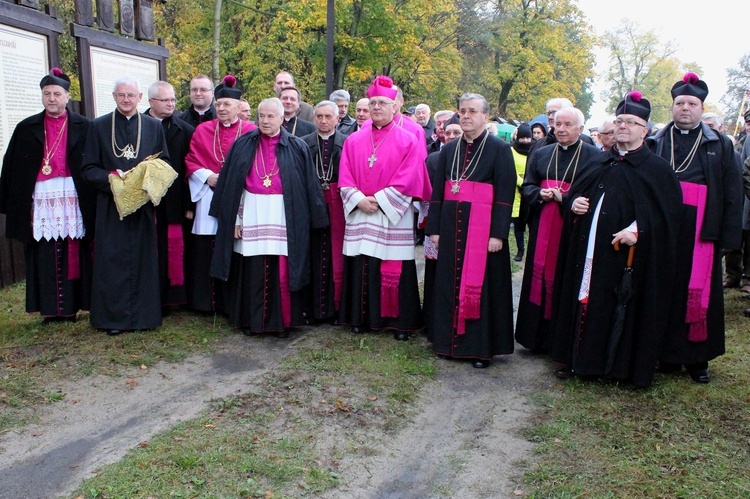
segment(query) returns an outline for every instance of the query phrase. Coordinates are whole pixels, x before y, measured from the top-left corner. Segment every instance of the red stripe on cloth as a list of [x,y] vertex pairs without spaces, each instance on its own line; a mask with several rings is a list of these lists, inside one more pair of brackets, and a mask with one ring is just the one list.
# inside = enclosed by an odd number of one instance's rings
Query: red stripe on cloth
[[[554,281],[563,220],[558,204],[554,202],[546,202],[541,209],[533,260],[530,293],[529,299],[534,305],[542,306],[542,292],[545,296],[544,319],[550,319],[552,310],[552,298],[554,291]],[[568,189],[569,183],[553,180],[543,180],[540,185],[541,189],[550,188]]]
[[714,243],[703,241],[700,237],[702,230],[706,207],[707,195],[707,186],[686,182],[680,182],[683,195],[683,204],[697,207],[695,238],[690,278],[689,282],[685,322],[689,325],[688,341],[695,342],[701,342],[707,340],[707,312],[710,295],[710,285],[714,252]]
[[291,299],[289,287],[288,257],[281,255],[279,257],[279,276],[281,300],[282,316],[282,320],[284,328],[289,328],[291,325]]
[[80,279],[80,240],[76,239],[67,238],[68,254],[68,265],[67,270],[68,276],[68,280],[75,280]]
[[459,335],[466,334],[465,324],[466,320],[474,320],[480,318],[480,310],[481,294],[486,268],[494,192],[492,184],[468,181],[461,181],[459,193],[452,193],[452,182],[446,181],[444,189],[444,200],[471,203],[471,207],[465,249],[459,294],[459,308],[456,320],[457,331]]
[[338,192],[337,183],[331,183],[328,190],[324,191],[325,200],[329,207],[330,221],[330,228],[332,251],[333,281],[334,283],[334,305],[335,311],[339,309],[341,301],[341,292],[343,288],[344,260],[343,249],[345,226],[344,208],[342,199]]
[[184,284],[184,266],[183,262],[184,254],[184,242],[181,224],[168,224],[167,229],[168,274],[170,286],[180,286]]

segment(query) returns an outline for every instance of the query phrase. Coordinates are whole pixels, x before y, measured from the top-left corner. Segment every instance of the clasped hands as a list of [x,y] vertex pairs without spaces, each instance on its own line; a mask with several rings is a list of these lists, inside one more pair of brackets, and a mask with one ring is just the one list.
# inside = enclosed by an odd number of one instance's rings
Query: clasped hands
[[364,198],[357,204],[357,208],[364,213],[369,215],[373,214],[379,210],[379,204],[374,196],[368,196]]
[[544,202],[548,202],[553,200],[559,203],[563,202],[562,201],[562,191],[558,188],[542,188],[540,191],[540,196]]

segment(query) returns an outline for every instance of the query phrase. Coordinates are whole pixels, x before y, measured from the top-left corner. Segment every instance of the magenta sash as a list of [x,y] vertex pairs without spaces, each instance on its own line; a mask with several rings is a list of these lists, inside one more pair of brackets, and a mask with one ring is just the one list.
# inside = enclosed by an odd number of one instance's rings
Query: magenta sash
[[399,297],[398,290],[402,268],[402,260],[382,260],[380,269],[381,275],[380,309],[381,317],[388,317],[397,318],[399,314]]
[[281,301],[282,321],[284,328],[289,328],[291,325],[291,299],[289,285],[288,260],[287,256],[279,255],[279,277]]
[[707,196],[707,186],[686,182],[680,182],[683,195],[683,204],[697,207],[695,238],[691,271],[688,289],[687,305],[685,321],[689,326],[688,341],[695,342],[701,342],[707,340],[707,311],[709,303],[711,278],[714,253],[714,246],[712,242],[703,241],[700,236],[702,229],[705,215]]
[[324,190],[324,197],[329,209],[332,256],[331,254],[333,272],[334,294],[334,307],[337,311],[340,306],[343,283],[344,263],[343,246],[345,227],[345,221],[343,201],[338,191],[337,183],[329,183],[329,190]]
[[[465,236],[466,241],[461,272],[461,282],[459,290],[459,307],[454,319],[454,325],[459,335],[466,334],[466,320],[478,319],[480,315],[481,294],[486,268],[494,192],[493,185],[487,183],[467,181],[461,181],[459,192],[453,193],[451,189],[453,185],[450,181],[446,181],[444,189],[444,200],[471,203],[468,232]],[[456,233],[457,243],[461,243],[461,233]],[[459,252],[462,244],[456,244]],[[460,210],[460,203],[457,209]]]
[[80,240],[77,239],[67,238],[68,260],[67,273],[68,271],[67,280],[75,280],[80,279]]
[[[551,319],[555,274],[561,236],[563,220],[558,203],[552,201],[543,203],[540,213],[533,259],[530,293],[529,301],[538,306],[542,306],[542,294],[544,290],[544,319]],[[570,185],[566,182],[551,180],[543,180],[540,185],[541,189],[550,188],[568,189]]]
[[167,244],[168,266],[168,275],[170,286],[180,286],[184,284],[184,268],[183,264],[184,252],[184,244],[181,224],[167,224]]

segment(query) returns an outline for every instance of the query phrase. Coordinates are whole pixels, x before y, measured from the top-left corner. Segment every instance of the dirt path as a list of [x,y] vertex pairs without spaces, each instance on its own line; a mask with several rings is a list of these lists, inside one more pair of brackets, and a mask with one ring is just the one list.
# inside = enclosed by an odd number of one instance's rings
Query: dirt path
[[[67,395],[63,401],[42,409],[41,422],[0,436],[0,489],[3,497],[49,497],[68,494],[100,467],[118,460],[138,444],[177,423],[197,416],[211,400],[249,391],[252,382],[284,356],[292,352],[290,341],[271,338],[260,339],[248,350],[246,338],[236,335],[229,339],[212,356],[197,356],[181,364],[159,364],[147,370],[135,368],[124,372],[120,378],[104,377],[87,378],[62,389]],[[531,444],[519,434],[532,410],[529,394],[546,390],[551,383],[546,362],[530,356],[522,349],[514,355],[496,359],[487,370],[476,370],[462,362],[443,361],[438,378],[422,392],[416,418],[393,441],[383,442],[378,451],[366,457],[352,457],[341,463],[342,486],[326,497],[368,498],[373,497],[511,497],[530,456]]]

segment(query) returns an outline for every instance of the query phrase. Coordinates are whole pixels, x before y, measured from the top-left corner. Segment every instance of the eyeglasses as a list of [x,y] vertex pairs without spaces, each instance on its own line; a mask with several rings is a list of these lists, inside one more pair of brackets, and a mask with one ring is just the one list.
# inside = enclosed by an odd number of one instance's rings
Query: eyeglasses
[[213,91],[213,89],[211,88],[191,88],[190,91],[192,93],[208,93]]
[[135,99],[138,95],[139,94],[131,93],[126,93],[128,94],[120,93],[116,93],[115,96],[118,100],[122,100],[126,98],[131,99]]
[[624,124],[628,126],[628,127],[639,126],[646,128],[647,128],[647,126],[635,121],[636,120],[630,119],[625,120],[619,119],[617,119],[613,121],[614,125],[619,127],[620,125]]
[[602,135],[607,135],[609,136],[614,135],[615,131],[613,130],[606,132],[599,132],[601,136]]
[[163,98],[165,99],[157,98],[153,98],[149,99],[152,100],[165,103],[175,103],[177,99],[173,98]]

